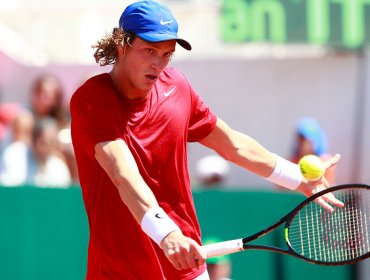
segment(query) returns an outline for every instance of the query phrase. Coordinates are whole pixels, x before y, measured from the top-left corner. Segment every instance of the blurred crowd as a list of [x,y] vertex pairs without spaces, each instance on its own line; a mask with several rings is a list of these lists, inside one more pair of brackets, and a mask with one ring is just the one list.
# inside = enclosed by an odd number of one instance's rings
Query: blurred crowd
[[46,74],[37,77],[31,86],[26,104],[18,103],[4,103],[0,105],[0,186],[20,186],[59,187],[64,188],[78,184],[78,177],[74,154],[71,142],[69,106],[65,100],[64,88],[57,76]]

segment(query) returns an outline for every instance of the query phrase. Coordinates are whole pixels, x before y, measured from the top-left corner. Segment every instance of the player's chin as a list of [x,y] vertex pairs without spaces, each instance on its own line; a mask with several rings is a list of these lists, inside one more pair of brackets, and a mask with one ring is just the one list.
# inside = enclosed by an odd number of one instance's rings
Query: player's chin
[[144,93],[147,93],[151,91],[153,87],[155,82],[154,82],[151,80],[146,79],[142,79],[134,84],[134,85],[136,89],[137,90]]

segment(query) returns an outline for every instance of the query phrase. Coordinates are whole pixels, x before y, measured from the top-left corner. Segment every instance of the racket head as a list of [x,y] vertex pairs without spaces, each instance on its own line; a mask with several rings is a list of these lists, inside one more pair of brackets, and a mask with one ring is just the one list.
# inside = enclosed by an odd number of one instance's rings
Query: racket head
[[[326,265],[337,265],[352,264],[357,262],[370,256],[370,186],[362,184],[352,184],[350,185],[341,185],[326,189],[308,198],[294,209],[290,214],[285,225],[285,240],[291,253],[311,263]],[[333,212],[327,211],[314,201],[318,198],[328,193],[331,193],[338,199],[344,203],[344,207],[335,207]]]

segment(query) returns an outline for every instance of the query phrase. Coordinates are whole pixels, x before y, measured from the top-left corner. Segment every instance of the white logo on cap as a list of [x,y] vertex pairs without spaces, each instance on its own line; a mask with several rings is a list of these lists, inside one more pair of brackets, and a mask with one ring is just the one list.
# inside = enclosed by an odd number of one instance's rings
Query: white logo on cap
[[165,21],[162,19],[161,18],[160,23],[161,25],[165,25],[169,24],[173,22],[173,20]]

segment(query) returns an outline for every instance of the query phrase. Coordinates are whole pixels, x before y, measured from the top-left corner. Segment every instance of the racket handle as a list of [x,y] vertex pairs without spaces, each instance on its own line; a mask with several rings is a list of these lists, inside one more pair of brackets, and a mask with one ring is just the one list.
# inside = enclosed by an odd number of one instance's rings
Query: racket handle
[[206,253],[207,257],[208,258],[225,255],[225,254],[229,254],[241,251],[243,251],[243,244],[242,239],[234,239],[236,240],[225,241],[207,245],[204,245],[203,248]]

